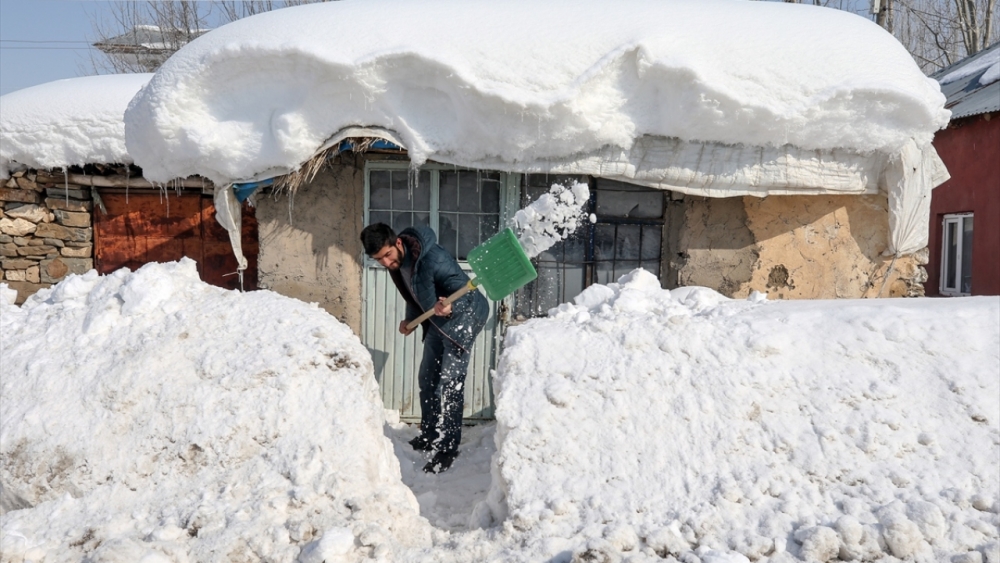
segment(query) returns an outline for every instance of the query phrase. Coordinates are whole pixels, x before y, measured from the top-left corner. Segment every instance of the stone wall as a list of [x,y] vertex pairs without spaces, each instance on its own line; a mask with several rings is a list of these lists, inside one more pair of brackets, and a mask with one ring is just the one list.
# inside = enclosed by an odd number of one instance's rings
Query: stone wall
[[260,244],[258,263],[258,286],[308,302],[314,302],[353,329],[357,334],[361,334],[362,251],[358,235],[362,228],[364,194],[363,161],[347,155],[343,160],[339,157],[319,173],[311,183],[304,185],[292,196],[285,192],[274,194],[261,193],[254,197]]
[[668,286],[699,285],[713,288],[728,296],[742,298],[756,289],[774,299],[921,296],[927,273],[922,266],[928,260],[925,252],[895,260],[882,254],[888,246],[888,228],[887,198],[884,194],[863,196],[783,196],[712,199],[689,197],[683,200],[684,212],[677,252],[670,270],[675,277],[665,281]]
[[22,303],[26,298],[40,289],[58,282],[71,273],[85,273],[94,267],[93,258],[92,200],[90,188],[73,184],[65,185],[56,177],[29,171],[13,173],[0,189],[0,270],[2,281],[18,292],[17,302]]

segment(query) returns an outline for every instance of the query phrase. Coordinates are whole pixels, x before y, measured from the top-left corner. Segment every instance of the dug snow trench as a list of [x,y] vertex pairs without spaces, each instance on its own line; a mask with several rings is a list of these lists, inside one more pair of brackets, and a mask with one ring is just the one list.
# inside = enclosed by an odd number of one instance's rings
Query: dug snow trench
[[[490,465],[492,457],[496,450],[494,442],[495,424],[486,424],[464,427],[459,451],[460,455],[449,470],[440,474],[425,474],[422,469],[427,460],[425,456],[411,448],[407,442],[418,434],[417,426],[396,423],[386,425],[386,435],[392,441],[395,453],[400,463],[402,480],[412,491],[420,506],[420,514],[436,527],[444,530],[455,531],[468,529],[475,507],[485,499],[491,484]],[[387,418],[392,418],[394,413],[388,413]]]
[[265,291],[244,294],[214,288],[199,281],[193,261],[185,260],[106,275],[73,276],[17,307],[0,298],[3,370],[0,386],[0,479],[5,513],[0,528],[0,551],[5,561],[197,562],[524,562],[735,563],[743,561],[1000,561],[1000,302],[996,298],[783,302],[729,300],[707,289],[662,290],[655,277],[638,269],[615,284],[593,286],[546,317],[509,328],[496,377],[497,425],[465,428],[461,455],[451,471],[435,477],[419,473],[423,461],[406,446],[414,428],[386,423],[369,356],[352,331],[318,308]]

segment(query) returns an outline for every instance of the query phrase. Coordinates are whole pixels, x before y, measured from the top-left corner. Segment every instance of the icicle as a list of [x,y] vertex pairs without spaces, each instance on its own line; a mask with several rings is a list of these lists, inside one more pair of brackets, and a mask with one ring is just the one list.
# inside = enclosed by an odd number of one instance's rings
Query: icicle
[[416,188],[419,181],[419,166],[417,166],[411,161],[410,165],[408,168],[407,182],[408,192],[408,200],[412,201],[414,189]]
[[294,191],[289,190],[289,199],[288,212],[289,226],[292,226],[293,221],[292,217],[292,213],[294,205]]
[[67,208],[69,206],[68,187],[68,167],[64,167],[64,191]]
[[126,166],[126,178],[125,189],[126,201],[126,205],[128,205],[129,199],[129,194],[130,172],[130,167]]
[[240,292],[245,292],[244,285],[244,270],[238,270],[238,278],[239,282]]

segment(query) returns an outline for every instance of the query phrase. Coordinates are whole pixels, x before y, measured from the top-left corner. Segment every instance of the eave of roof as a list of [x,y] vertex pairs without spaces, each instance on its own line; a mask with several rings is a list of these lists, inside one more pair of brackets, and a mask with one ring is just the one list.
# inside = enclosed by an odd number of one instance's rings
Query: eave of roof
[[[947,99],[945,107],[952,112],[951,120],[993,112],[1000,111],[1000,80],[982,86],[979,81],[982,76],[988,70],[984,69],[952,82],[941,84],[941,90]],[[1000,48],[1000,41],[984,50],[936,73],[932,77],[939,81],[946,76]]]

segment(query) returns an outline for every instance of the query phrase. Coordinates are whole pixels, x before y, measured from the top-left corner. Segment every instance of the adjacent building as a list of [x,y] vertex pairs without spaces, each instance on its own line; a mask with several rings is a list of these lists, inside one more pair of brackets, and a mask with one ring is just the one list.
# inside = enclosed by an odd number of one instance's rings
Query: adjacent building
[[935,135],[934,145],[951,174],[951,179],[934,190],[931,205],[928,280],[925,286],[926,295],[941,296],[978,295],[1000,295],[1000,169],[1000,42],[935,74],[947,99],[946,107],[953,113],[948,127]]

